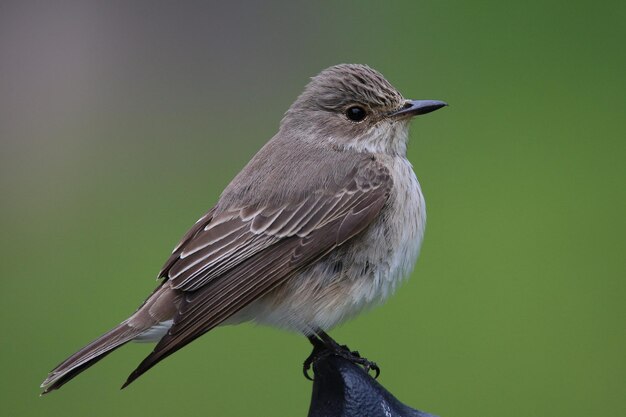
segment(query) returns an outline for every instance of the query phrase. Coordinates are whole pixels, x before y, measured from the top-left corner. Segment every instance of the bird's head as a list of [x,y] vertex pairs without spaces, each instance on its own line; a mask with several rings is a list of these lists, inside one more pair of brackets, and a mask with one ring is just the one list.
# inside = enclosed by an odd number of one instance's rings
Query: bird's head
[[299,135],[299,139],[317,141],[327,141],[336,146],[354,149],[359,151],[404,154],[408,137],[408,125],[413,116],[429,113],[447,105],[445,102],[432,100],[408,100],[379,73],[366,65],[352,64],[341,64],[326,69],[313,78],[287,112],[281,124],[283,134]]

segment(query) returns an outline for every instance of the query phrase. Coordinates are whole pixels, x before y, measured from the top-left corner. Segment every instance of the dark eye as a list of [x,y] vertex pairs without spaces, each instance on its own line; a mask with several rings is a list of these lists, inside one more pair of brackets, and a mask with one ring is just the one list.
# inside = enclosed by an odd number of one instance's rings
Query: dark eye
[[355,122],[359,122],[363,120],[367,116],[367,112],[366,111],[363,107],[357,106],[351,106],[353,107],[349,107],[346,111],[346,116],[351,120]]

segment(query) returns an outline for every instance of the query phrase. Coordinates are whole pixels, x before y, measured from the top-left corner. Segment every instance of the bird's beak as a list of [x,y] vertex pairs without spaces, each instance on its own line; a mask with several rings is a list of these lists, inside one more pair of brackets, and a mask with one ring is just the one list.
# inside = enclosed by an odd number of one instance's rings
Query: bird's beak
[[414,116],[426,114],[432,112],[448,105],[446,102],[434,100],[408,100],[403,107],[395,111],[390,113],[389,116],[394,117],[404,117],[408,116],[412,117]]

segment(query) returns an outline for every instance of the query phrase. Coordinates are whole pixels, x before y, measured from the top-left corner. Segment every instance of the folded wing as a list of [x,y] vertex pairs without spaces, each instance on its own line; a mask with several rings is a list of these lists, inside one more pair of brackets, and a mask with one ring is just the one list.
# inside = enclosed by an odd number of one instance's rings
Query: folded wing
[[295,274],[367,228],[378,215],[386,202],[391,188],[391,179],[387,170],[375,160],[369,158],[360,162],[341,180],[293,201],[273,205],[237,207],[217,214],[213,211],[201,218],[182,240],[164,266],[160,275],[175,289],[183,292],[182,300],[172,327],[156,346],[154,350],[129,377],[124,387],[163,359],[221,323],[256,299],[283,283]]

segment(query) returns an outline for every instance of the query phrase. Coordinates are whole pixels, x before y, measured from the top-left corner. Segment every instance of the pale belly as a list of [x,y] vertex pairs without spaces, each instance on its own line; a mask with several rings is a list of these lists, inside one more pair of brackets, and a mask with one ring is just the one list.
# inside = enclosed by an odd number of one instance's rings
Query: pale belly
[[385,301],[411,272],[419,253],[423,236],[426,218],[424,200],[416,177],[409,162],[403,158],[393,158],[391,168],[394,185],[392,194],[379,219],[360,236],[348,242],[264,297],[256,301],[230,319],[224,324],[234,324],[245,320],[309,334],[318,329],[327,330],[365,310]]

